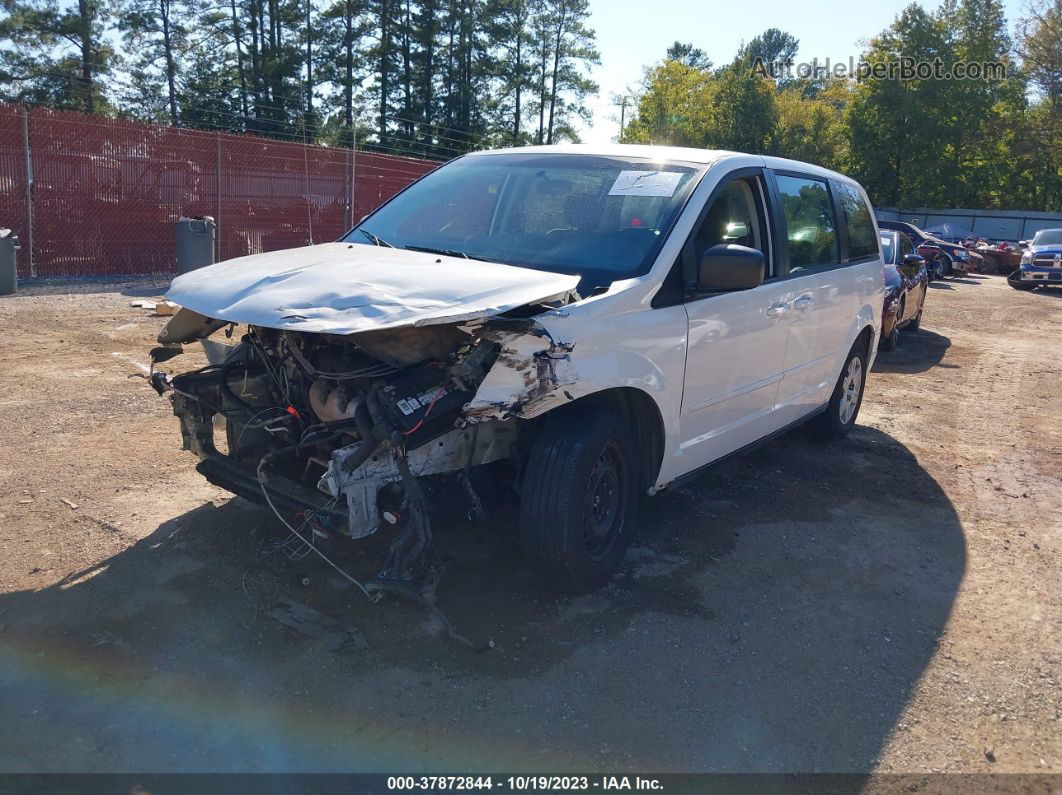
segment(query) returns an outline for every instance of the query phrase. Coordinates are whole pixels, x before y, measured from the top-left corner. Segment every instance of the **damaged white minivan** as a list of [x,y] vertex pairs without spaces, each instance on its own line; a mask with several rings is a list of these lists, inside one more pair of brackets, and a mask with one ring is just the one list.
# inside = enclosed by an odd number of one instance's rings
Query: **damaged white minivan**
[[581,593],[601,587],[622,564],[642,498],[803,422],[826,440],[844,436],[856,420],[878,337],[883,303],[883,270],[874,215],[862,187],[845,176],[805,163],[722,151],[616,145],[535,147],[468,154],[423,177],[368,216],[337,242],[234,259],[179,276],[166,296],[183,307],[161,331],[152,367],[176,356],[184,344],[204,339],[211,365],[173,376],[153,369],[152,384],[171,399],[187,448],[199,457],[198,470],[211,482],[270,507],[305,540],[389,533],[389,554],[369,587],[431,594],[441,566],[433,555],[429,505],[436,489],[457,489],[474,516],[481,508],[476,482],[519,495],[521,544],[528,563],[558,588]]

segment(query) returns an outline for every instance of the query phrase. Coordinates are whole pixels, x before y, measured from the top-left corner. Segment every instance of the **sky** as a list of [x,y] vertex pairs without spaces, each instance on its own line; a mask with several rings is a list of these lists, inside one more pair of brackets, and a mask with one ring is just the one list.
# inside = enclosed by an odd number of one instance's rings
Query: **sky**
[[[598,144],[611,142],[619,132],[619,108],[610,105],[610,96],[641,83],[644,67],[662,59],[666,50],[676,39],[702,48],[717,66],[730,61],[740,45],[772,26],[793,34],[800,42],[797,63],[816,58],[847,61],[850,56],[858,59],[865,42],[892,23],[911,0],[879,0],[843,4],[828,0],[729,0],[725,3],[714,0],[683,2],[676,0],[590,0],[590,25],[596,32],[601,64],[590,73],[600,86],[599,96],[588,98],[587,105],[593,115],[593,126],[580,125],[580,135],[585,142]],[[1022,12],[1021,0],[1003,0],[1010,31]],[[939,3],[929,0],[922,3],[930,11]]]

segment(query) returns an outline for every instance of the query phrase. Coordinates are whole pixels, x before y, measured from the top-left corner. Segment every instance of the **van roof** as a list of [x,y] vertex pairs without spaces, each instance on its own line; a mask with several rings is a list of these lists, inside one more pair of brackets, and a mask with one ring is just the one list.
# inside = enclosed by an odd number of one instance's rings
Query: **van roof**
[[756,159],[769,168],[781,170],[792,169],[823,177],[831,177],[848,183],[859,184],[850,177],[809,163],[777,157],[757,155],[732,151],[658,145],[626,144],[557,144],[551,145],[516,147],[472,152],[468,156],[480,156],[496,154],[577,154],[622,157],[634,157],[664,161],[681,161],[711,165],[726,160],[740,157]]

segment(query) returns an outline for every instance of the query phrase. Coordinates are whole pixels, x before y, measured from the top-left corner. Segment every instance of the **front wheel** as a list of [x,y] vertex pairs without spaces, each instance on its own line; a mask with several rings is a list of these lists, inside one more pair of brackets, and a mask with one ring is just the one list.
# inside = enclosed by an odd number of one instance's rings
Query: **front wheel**
[[867,356],[863,347],[858,341],[849,353],[835,388],[825,410],[807,423],[809,430],[817,437],[824,440],[836,440],[844,437],[853,427],[861,405],[865,383]]
[[546,417],[546,424],[531,451],[525,473],[521,502],[521,544],[526,559],[550,584],[570,593],[586,593],[604,586],[620,566],[632,535],[638,499],[639,468],[632,432],[619,413],[589,406],[564,409],[555,417]]
[[917,331],[920,329],[921,325],[924,307],[920,307],[915,317],[908,323],[907,330],[913,331]]
[[1034,282],[1023,282],[1021,279],[1021,270],[1019,269],[1010,274],[1007,278],[1008,284],[1013,288],[1020,291],[1030,291],[1035,289],[1038,285]]
[[882,336],[878,345],[878,350],[885,352],[890,352],[896,349],[899,343],[899,330],[897,321],[893,326],[891,332],[887,335]]

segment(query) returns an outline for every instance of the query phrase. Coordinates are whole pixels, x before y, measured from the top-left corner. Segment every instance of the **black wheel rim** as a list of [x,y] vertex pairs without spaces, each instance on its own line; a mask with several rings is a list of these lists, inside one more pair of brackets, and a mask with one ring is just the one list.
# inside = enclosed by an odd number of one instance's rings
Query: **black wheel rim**
[[620,448],[610,441],[603,450],[591,469],[587,484],[584,506],[584,539],[588,556],[593,560],[598,561],[608,556],[622,532],[627,498],[625,486],[625,462]]

